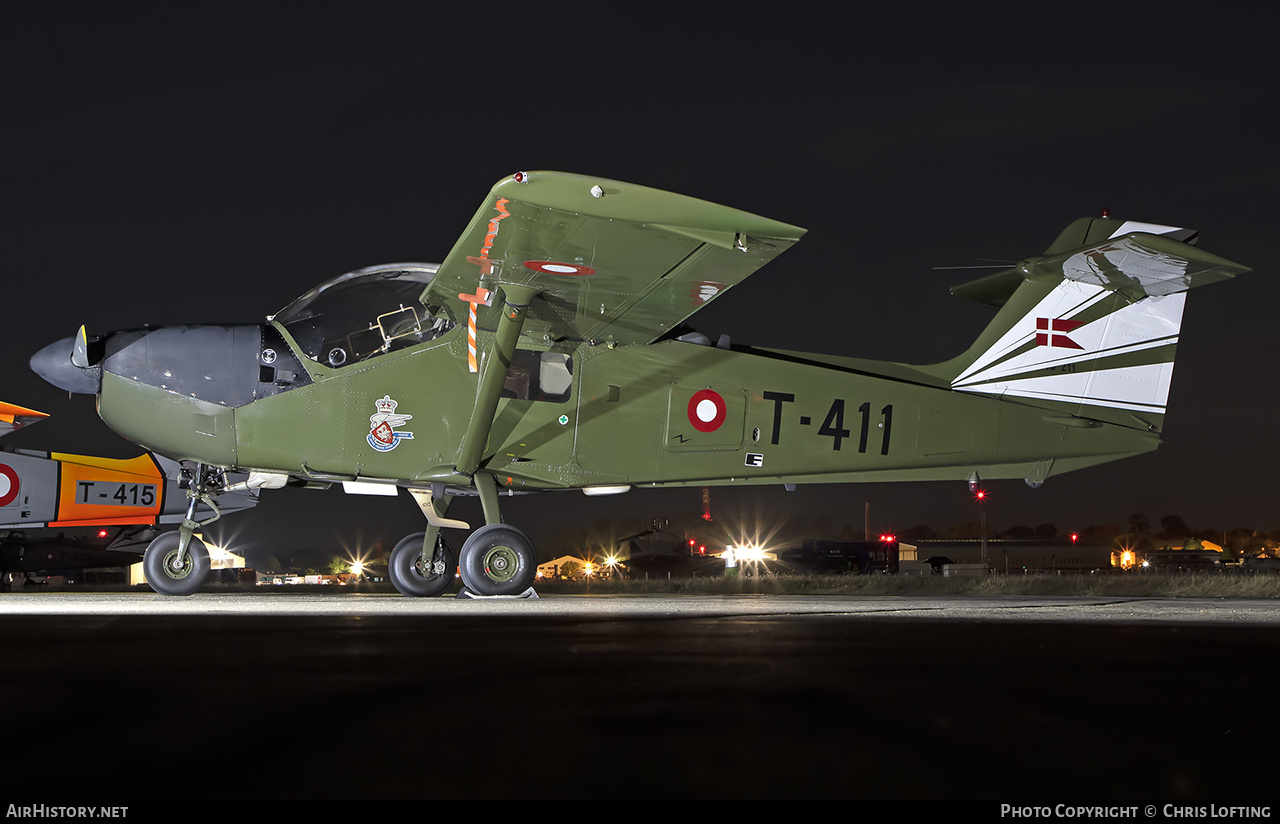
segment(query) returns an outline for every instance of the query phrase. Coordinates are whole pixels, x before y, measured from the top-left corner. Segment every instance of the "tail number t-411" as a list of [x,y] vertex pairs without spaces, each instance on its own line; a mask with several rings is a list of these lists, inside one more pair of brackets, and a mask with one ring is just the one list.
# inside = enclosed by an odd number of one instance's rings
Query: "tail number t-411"
[[[836,398],[832,402],[817,432],[819,436],[832,437],[832,449],[839,452],[842,448],[844,439],[852,437],[852,431],[845,427],[846,399]],[[771,440],[772,445],[779,445],[783,420],[784,404],[796,402],[795,394],[765,390],[763,399],[775,402]],[[858,453],[867,453],[873,409],[871,402],[864,402],[856,408],[859,419]],[[881,431],[880,455],[888,455],[892,429],[893,404],[886,404],[879,411],[878,427]],[[813,417],[803,414],[797,419],[801,426],[813,426]]]

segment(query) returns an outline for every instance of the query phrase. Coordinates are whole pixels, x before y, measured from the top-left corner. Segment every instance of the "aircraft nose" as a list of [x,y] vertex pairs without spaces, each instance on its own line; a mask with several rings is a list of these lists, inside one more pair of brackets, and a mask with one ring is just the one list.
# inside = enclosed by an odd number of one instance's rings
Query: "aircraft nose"
[[[30,358],[29,364],[34,372],[51,384],[69,392],[87,394],[97,394],[101,384],[101,364],[97,361],[90,363],[86,351],[83,327],[77,335],[59,340],[43,348]],[[77,366],[77,361],[86,364]]]

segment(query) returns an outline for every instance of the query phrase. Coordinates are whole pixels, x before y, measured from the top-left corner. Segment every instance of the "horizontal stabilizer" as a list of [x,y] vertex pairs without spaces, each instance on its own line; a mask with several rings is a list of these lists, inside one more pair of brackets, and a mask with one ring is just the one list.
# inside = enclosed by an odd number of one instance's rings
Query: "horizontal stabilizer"
[[1194,230],[1177,227],[1102,218],[1082,218],[1069,225],[1042,256],[1029,259],[1016,266],[952,287],[951,292],[960,297],[997,308],[1002,307],[1027,277],[1063,278],[1100,285],[1126,294],[1135,300],[1143,296],[1172,294],[1192,287],[1226,279],[1249,269],[1193,246],[1199,234]]
[[37,422],[50,416],[45,413],[0,401],[0,437],[8,434],[29,424]]
[[1244,266],[1169,237],[1139,231],[1091,247],[1060,255],[1028,261],[1025,270],[1031,276],[1059,277],[1120,292],[1134,300],[1149,296],[1163,296],[1185,291],[1193,287],[1224,280],[1249,270]]

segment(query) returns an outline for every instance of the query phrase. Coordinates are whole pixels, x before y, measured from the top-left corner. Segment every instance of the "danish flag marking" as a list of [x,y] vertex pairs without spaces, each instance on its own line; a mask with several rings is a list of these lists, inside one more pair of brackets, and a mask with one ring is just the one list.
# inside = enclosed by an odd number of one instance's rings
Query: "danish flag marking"
[[1036,346],[1083,350],[1084,348],[1066,335],[1057,333],[1068,333],[1083,325],[1084,321],[1044,318],[1036,318],[1037,331],[1036,338]]

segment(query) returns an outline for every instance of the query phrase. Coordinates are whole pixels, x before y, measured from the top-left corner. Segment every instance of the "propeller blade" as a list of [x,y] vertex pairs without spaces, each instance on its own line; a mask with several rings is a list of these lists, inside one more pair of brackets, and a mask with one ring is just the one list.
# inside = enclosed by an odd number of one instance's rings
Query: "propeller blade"
[[90,366],[87,350],[88,344],[86,330],[83,324],[79,330],[74,339],[71,355],[71,360],[72,364],[82,369]]

